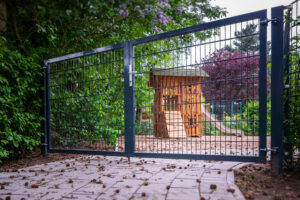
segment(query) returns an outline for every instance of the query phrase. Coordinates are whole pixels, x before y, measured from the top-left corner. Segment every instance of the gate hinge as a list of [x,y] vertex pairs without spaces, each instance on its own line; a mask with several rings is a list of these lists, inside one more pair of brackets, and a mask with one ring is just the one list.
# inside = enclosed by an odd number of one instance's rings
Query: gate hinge
[[275,23],[273,24],[277,24],[280,20],[276,17],[275,18],[269,19],[266,18],[265,20],[261,20],[260,23],[262,25],[266,25],[270,22]]
[[260,151],[267,152],[278,152],[279,151],[279,147],[274,147],[270,148],[264,148],[260,149]]
[[41,146],[48,146],[48,144],[46,143],[41,143]]

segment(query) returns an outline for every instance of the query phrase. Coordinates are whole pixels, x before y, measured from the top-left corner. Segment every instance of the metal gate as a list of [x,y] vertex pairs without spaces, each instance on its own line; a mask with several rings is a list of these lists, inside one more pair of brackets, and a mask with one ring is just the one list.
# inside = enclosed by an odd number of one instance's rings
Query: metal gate
[[44,82],[45,88],[44,99],[45,105],[44,113],[46,120],[45,132],[47,137],[42,142],[47,145],[47,150],[51,152],[87,153],[91,154],[104,153],[119,155],[123,155],[125,151],[125,140],[124,135],[125,131],[124,110],[124,44],[119,44],[78,53],[48,60],[44,62]]
[[[129,64],[133,69],[135,79],[133,83],[135,98],[134,110],[136,114],[135,120],[134,155],[145,157],[226,160],[265,161],[266,153],[259,149],[266,149],[266,107],[267,85],[266,62],[266,23],[261,23],[266,17],[266,10],[256,12],[165,33],[136,40],[129,42],[129,51],[134,52]],[[230,115],[225,112],[220,117],[211,113],[212,103],[221,104],[225,101],[244,104],[239,113]],[[255,41],[255,45],[249,47],[248,44],[253,40]]]
[[[270,146],[270,124],[267,120],[267,107],[267,96],[270,92],[270,77],[267,73],[267,26],[269,21],[266,16],[267,10],[255,12],[159,34],[93,50],[51,59],[44,62],[44,109],[45,123],[44,128],[45,136],[42,140],[44,152],[61,152],[149,157],[196,159],[223,160],[262,162],[266,161],[267,141]],[[222,106],[231,112],[213,113],[213,106]],[[278,21],[273,26],[283,23]]]

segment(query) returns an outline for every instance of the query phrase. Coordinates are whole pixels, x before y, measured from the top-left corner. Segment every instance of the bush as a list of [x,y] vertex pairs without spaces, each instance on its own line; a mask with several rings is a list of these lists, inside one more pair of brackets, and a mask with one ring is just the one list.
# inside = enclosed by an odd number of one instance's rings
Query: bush
[[10,50],[5,47],[0,47],[0,127],[0,164],[4,158],[8,158],[18,156],[28,151],[32,150],[35,146],[40,144],[40,138],[41,134],[40,129],[40,121],[43,119],[40,116],[40,108],[41,104],[40,93],[40,81],[41,74],[39,64],[34,63],[32,59],[23,57],[19,52]]
[[[224,119],[228,127],[229,125],[230,127],[231,128],[238,129],[243,131],[245,135],[254,135],[258,136],[259,134],[259,102],[257,101],[251,101],[246,103],[246,104],[243,108],[243,115],[241,118],[240,114],[236,114],[231,117],[225,114]],[[271,133],[271,103],[272,102],[268,101],[267,106],[267,129],[266,133],[269,137]]]
[[[73,60],[59,63],[54,63],[50,65],[51,72],[50,85],[53,84],[50,89],[51,95],[51,117],[52,143],[55,148],[64,148],[72,146],[81,146],[87,143],[91,142],[95,143],[99,141],[105,141],[107,145],[115,145],[119,136],[124,135],[124,103],[123,82],[121,78],[114,78],[114,76],[122,77],[123,73],[123,65],[117,64],[113,62],[101,64],[105,62],[99,58],[92,56],[93,60],[88,57],[84,59],[82,58],[77,58]],[[71,70],[61,67],[62,63],[74,64],[75,61],[79,67],[75,67]],[[108,60],[110,55],[109,53],[102,53],[100,58]]]

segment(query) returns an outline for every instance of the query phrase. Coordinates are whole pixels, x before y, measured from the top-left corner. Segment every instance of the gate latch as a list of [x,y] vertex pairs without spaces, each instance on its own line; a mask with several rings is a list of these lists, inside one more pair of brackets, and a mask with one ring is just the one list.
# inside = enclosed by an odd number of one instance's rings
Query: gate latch
[[267,152],[275,152],[275,153],[279,151],[279,148],[277,147],[274,147],[270,148],[264,148],[260,149],[260,151]]
[[280,21],[279,20],[276,16],[275,18],[269,19],[265,18],[267,19],[261,21],[260,24],[262,25],[266,25],[270,22],[274,22],[272,23],[276,24]]
[[130,63],[129,68],[129,86],[132,87],[133,83],[132,85],[133,81],[133,77],[135,76],[136,72],[137,71],[132,71],[132,66]]

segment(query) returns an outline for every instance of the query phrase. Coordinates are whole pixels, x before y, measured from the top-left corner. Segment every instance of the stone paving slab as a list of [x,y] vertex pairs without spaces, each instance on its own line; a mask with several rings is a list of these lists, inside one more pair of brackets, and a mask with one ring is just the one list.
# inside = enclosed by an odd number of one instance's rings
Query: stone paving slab
[[[245,165],[245,163],[233,162],[223,162],[201,161],[166,159],[138,158],[131,158],[130,162],[125,158],[121,157],[91,156],[82,156],[84,157],[68,160],[55,162],[21,169],[16,172],[0,173],[0,185],[2,185],[0,192],[0,199],[43,199],[47,200],[58,199],[77,199],[82,200],[86,199],[103,200],[124,199],[133,200],[137,199],[146,200],[194,200],[204,199],[229,200],[244,200],[244,197],[234,182],[234,175],[232,169],[236,169]],[[234,193],[228,192],[227,188],[234,188]],[[210,185],[216,185],[216,189],[212,189]]]

